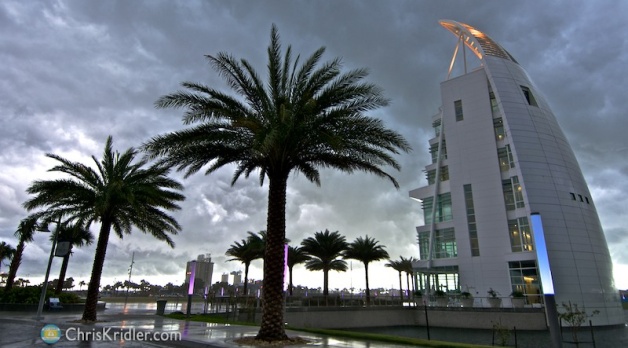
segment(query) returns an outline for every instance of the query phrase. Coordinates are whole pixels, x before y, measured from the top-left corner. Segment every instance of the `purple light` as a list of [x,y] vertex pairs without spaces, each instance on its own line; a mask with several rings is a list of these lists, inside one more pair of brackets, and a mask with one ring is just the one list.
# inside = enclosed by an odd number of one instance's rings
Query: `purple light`
[[288,244],[285,244],[284,247],[284,290],[286,291],[288,287],[288,278],[287,280],[288,274],[288,252],[289,248]]
[[196,268],[196,261],[192,261],[190,264],[190,275],[189,282],[188,295],[193,295],[194,291],[195,270]]

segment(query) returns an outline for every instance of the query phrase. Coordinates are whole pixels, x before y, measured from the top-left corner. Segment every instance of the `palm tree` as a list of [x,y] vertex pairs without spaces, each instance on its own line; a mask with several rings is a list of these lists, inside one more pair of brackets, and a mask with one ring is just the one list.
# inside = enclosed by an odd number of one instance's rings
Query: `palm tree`
[[247,177],[258,169],[261,185],[266,177],[269,182],[268,194],[267,235],[264,263],[263,315],[257,338],[266,341],[286,339],[283,321],[284,244],[286,227],[286,194],[288,178],[292,172],[299,172],[311,182],[320,185],[320,168],[331,168],[350,173],[361,171],[389,179],[398,188],[396,180],[382,168],[388,165],[399,171],[400,167],[392,155],[411,148],[400,134],[386,128],[380,120],[366,116],[366,112],[388,104],[379,87],[362,81],[368,74],[366,69],[357,69],[342,74],[340,58],[319,65],[325,49],[321,47],[299,65],[299,58],[293,61],[290,46],[283,54],[277,29],[273,24],[268,52],[268,81],[264,83],[247,60],[238,60],[226,53],[206,57],[213,67],[232,89],[235,96],[198,83],[186,82],[182,84],[186,90],[161,97],[155,104],[160,108],[181,108],[185,110],[183,121],[189,128],[153,138],[143,147],[152,158],[161,157],[163,162],[185,172],[189,176],[207,166],[206,175],[224,166],[236,164],[232,185],[242,176]]
[[303,248],[290,246],[288,248],[288,255],[287,264],[289,272],[289,285],[288,289],[289,291],[289,295],[292,296],[293,294],[293,283],[292,279],[293,271],[293,267],[298,264],[304,263],[311,258],[301,249]]
[[347,263],[340,258],[348,247],[345,237],[340,235],[338,231],[332,232],[325,230],[325,232],[316,232],[314,237],[308,237],[301,242],[302,250],[311,258],[306,263],[306,269],[313,271],[317,271],[322,270],[324,274],[323,294],[325,299],[326,305],[328,304],[328,274],[330,270],[341,271],[343,272],[347,270]]
[[[57,284],[55,288],[55,295],[59,295],[64,287],[65,277],[70,257],[72,253],[72,249],[74,246],[79,247],[92,244],[94,239],[93,234],[88,229],[76,224],[69,224],[62,224],[58,227],[57,236],[59,243],[65,242],[69,243],[69,251],[64,255]],[[52,240],[55,236],[50,236]]]
[[70,178],[40,181],[36,181],[27,189],[28,193],[36,196],[24,203],[26,209],[44,208],[50,214],[69,216],[79,225],[88,228],[93,223],[100,223],[100,228],[91,275],[87,291],[85,308],[82,317],[84,321],[96,321],[97,317],[96,308],[102,272],[111,229],[121,238],[126,234],[130,234],[134,226],[144,233],[148,233],[174,247],[170,234],[175,235],[180,229],[178,222],[166,212],[181,209],[176,203],[186,198],[178,192],[183,187],[180,183],[167,177],[170,168],[159,164],[148,165],[146,160],[134,161],[137,154],[136,149],[130,148],[123,153],[113,150],[111,135],[106,141],[103,158],[99,161],[92,155],[97,170],[81,163],[73,162],[53,154],[45,155],[61,163],[49,170],[66,174]]
[[245,267],[245,274],[243,290],[243,296],[248,296],[247,288],[249,267],[252,261],[263,257],[264,249],[263,240],[255,234],[249,232],[249,237],[239,242],[234,242],[226,252],[226,256],[233,257],[226,261],[239,261],[243,263]]
[[17,229],[14,234],[18,239],[18,243],[12,258],[11,261],[8,277],[5,286],[5,291],[9,291],[13,286],[18,269],[21,263],[23,253],[26,243],[33,242],[34,234],[38,227],[37,216],[31,215],[20,222]]
[[406,279],[408,292],[410,293],[410,284],[409,280],[410,276],[413,274],[413,270],[412,263],[418,261],[413,257],[411,257],[407,259],[402,256],[400,256],[400,260],[403,271],[406,273]]
[[4,242],[0,242],[0,270],[2,265],[2,261],[5,259],[11,259],[17,250],[14,248],[9,244],[3,241]]
[[85,286],[87,283],[83,280],[82,279],[79,283],[79,291],[82,291],[82,286]]
[[400,260],[388,260],[390,261],[386,264],[385,265],[386,267],[390,267],[397,271],[398,271],[399,280],[400,298],[400,299],[403,304],[403,298],[402,277],[402,273],[404,270],[404,266]]
[[370,295],[368,271],[368,266],[370,262],[377,261],[390,258],[384,246],[378,244],[379,242],[367,235],[365,238],[359,237],[352,242],[348,244],[347,250],[344,251],[343,256],[344,258],[357,260],[363,263],[365,267],[366,295],[366,305],[370,305]]

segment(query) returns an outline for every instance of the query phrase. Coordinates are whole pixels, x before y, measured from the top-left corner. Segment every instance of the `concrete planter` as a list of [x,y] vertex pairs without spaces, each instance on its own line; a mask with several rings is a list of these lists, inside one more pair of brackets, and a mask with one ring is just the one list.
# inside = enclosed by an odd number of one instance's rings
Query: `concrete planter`
[[439,307],[447,307],[448,303],[448,298],[446,297],[437,297],[436,300],[436,305]]
[[499,308],[501,307],[502,299],[500,298],[488,298],[488,302],[491,308]]
[[511,298],[511,300],[513,308],[523,308],[525,304],[525,298],[522,298],[519,297],[515,298]]
[[467,308],[473,307],[474,303],[474,299],[472,298],[464,298],[460,299],[461,306]]

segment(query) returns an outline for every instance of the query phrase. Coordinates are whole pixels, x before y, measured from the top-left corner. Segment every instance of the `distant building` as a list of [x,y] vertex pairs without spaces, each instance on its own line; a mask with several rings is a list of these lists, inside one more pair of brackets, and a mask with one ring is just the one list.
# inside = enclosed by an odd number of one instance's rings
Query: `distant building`
[[229,282],[229,274],[227,273],[223,273],[221,277],[221,283],[223,283],[228,284]]
[[233,284],[234,286],[238,286],[242,284],[242,272],[240,271],[234,271],[230,273],[230,274],[234,276],[233,279]]
[[196,270],[195,279],[199,279],[203,281],[203,285],[207,286],[211,285],[212,280],[214,263],[211,260],[210,254],[200,254],[195,261],[191,261],[187,262],[186,269],[185,283],[189,283],[190,279],[191,267],[192,262],[196,262]]
[[425,167],[427,186],[410,191],[410,196],[422,202],[424,225],[416,227],[421,259],[413,265],[421,291],[468,291],[479,297],[486,297],[490,288],[503,297],[508,297],[511,292],[523,292],[529,306],[540,306],[545,289],[541,287],[540,268],[537,250],[545,251],[544,244],[538,249],[534,239],[544,237],[557,304],[572,302],[589,312],[600,311],[592,319],[594,325],[623,325],[625,320],[613,281],[612,262],[595,204],[575,156],[548,103],[521,66],[508,52],[482,32],[463,23],[445,20],[440,23],[458,38],[460,47],[464,44],[480,61],[480,67],[467,71],[465,62],[464,75],[449,78],[441,84],[442,108],[432,119],[434,137],[428,141],[432,162]]

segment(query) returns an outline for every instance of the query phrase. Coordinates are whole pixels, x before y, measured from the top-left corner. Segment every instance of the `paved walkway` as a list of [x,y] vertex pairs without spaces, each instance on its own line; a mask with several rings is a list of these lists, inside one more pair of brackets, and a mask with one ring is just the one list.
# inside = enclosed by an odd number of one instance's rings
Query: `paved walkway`
[[[81,313],[44,313],[44,319],[39,322],[34,319],[34,313],[0,312],[0,347],[6,348],[31,347],[41,347],[50,346],[41,339],[41,329],[48,324],[53,324],[59,327],[63,333],[63,337],[51,346],[55,348],[68,347],[127,347],[131,348],[142,347],[241,347],[234,342],[235,339],[247,336],[255,336],[258,331],[257,327],[181,321],[158,316],[151,313],[114,313],[106,311],[98,314],[99,323],[91,325],[72,323],[81,317]],[[314,347],[399,348],[408,346],[386,343],[338,338],[300,332],[287,331],[289,336],[297,336],[307,339],[310,343],[303,345],[294,345],[289,347]],[[77,340],[79,335],[90,336],[100,335],[111,340]],[[146,334],[152,335],[157,333],[159,341],[138,340],[138,336]],[[171,339],[160,341],[176,334],[179,338]],[[120,338],[134,336],[135,339],[125,340]]]

